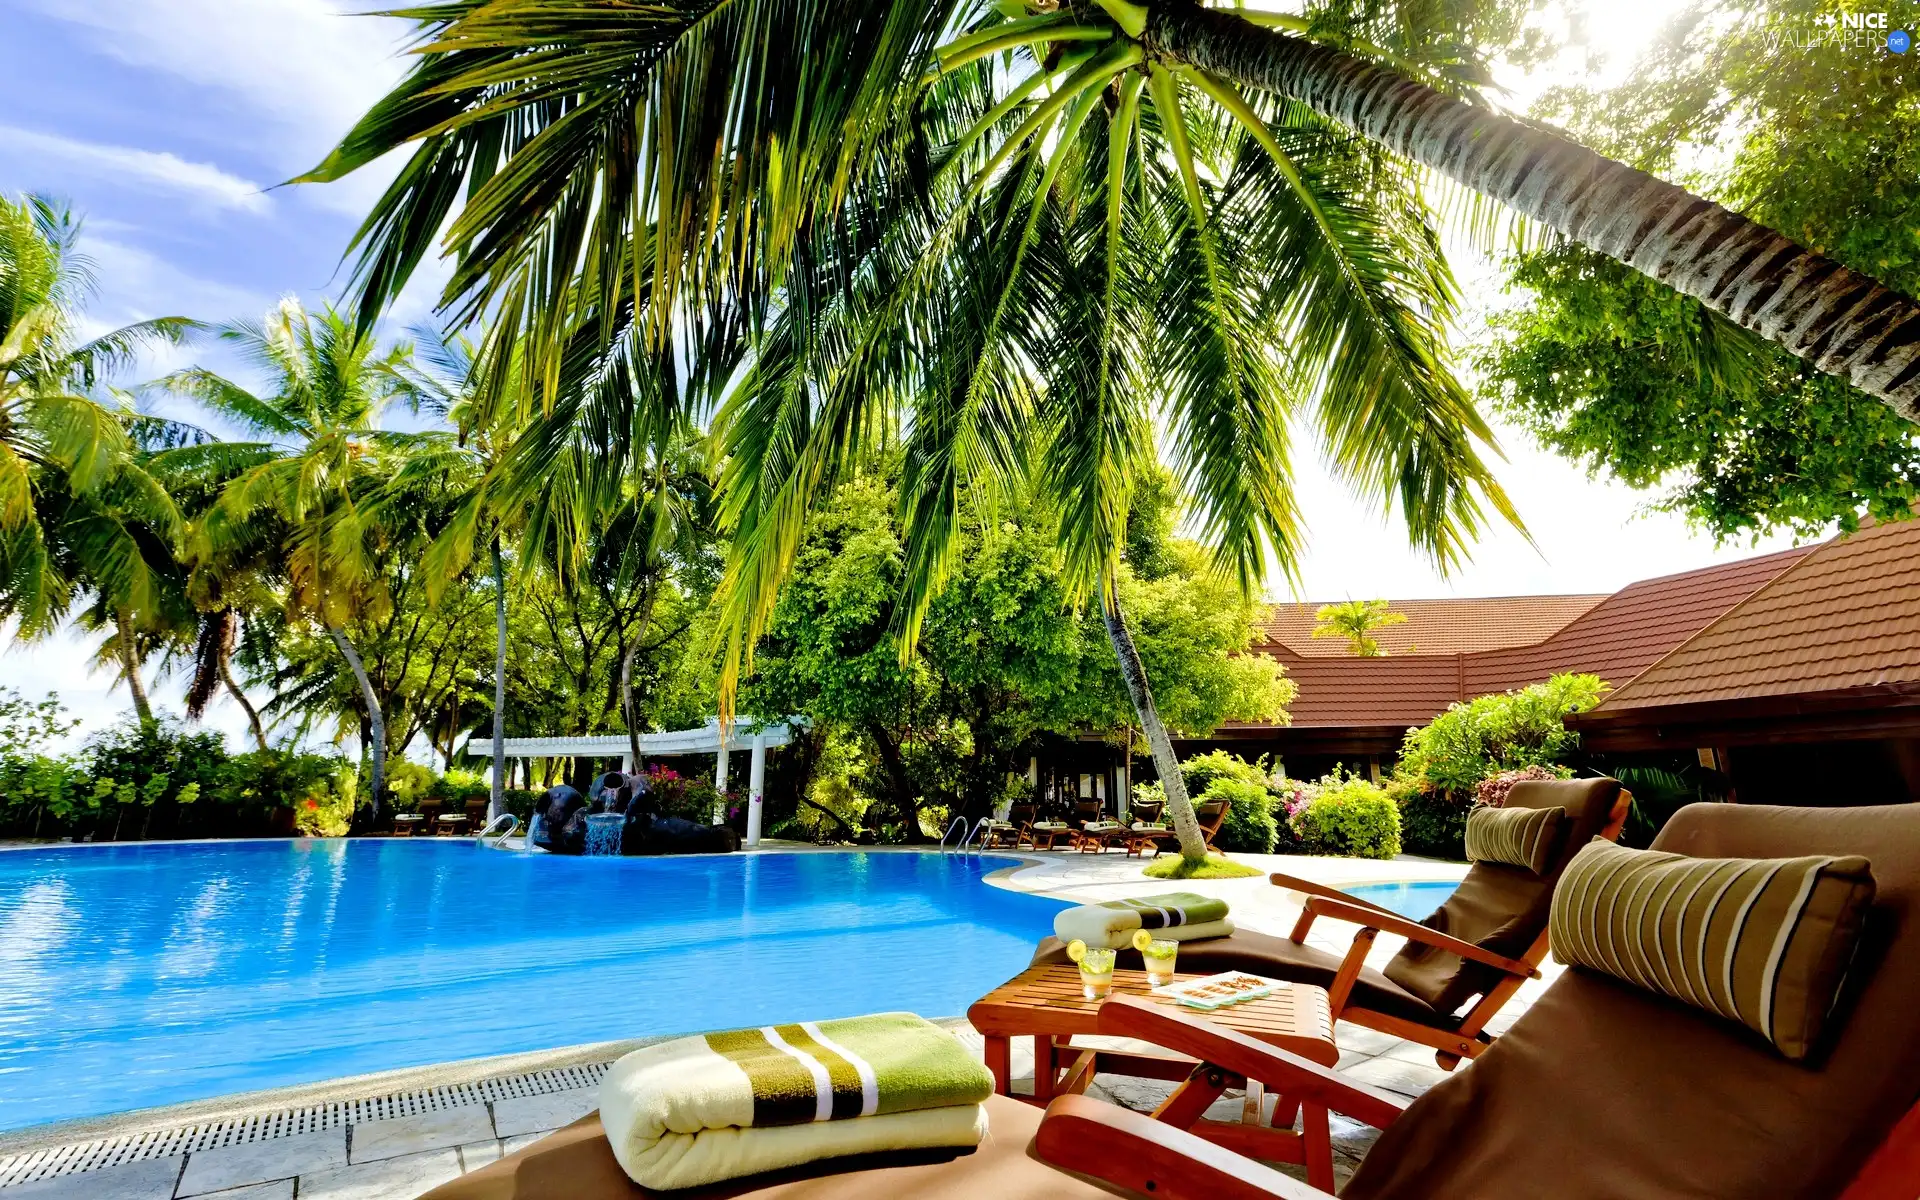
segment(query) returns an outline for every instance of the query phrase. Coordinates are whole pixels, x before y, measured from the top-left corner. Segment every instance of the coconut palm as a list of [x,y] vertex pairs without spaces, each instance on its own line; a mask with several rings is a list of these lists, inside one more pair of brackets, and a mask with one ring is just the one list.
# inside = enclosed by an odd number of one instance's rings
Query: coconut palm
[[393,528],[382,525],[374,493],[393,476],[415,437],[379,429],[382,412],[401,392],[395,372],[411,351],[404,345],[383,346],[332,309],[312,315],[291,298],[261,320],[222,327],[218,336],[272,382],[269,394],[257,393],[202,367],[168,375],[165,386],[200,403],[261,440],[224,444],[227,455],[255,457],[221,488],[219,499],[196,522],[189,556],[216,569],[221,557],[265,537],[271,538],[290,611],[317,623],[336,647],[359,686],[368,726],[363,752],[369,759],[372,816],[379,816],[388,747],[385,717],[378,693],[345,627],[357,616],[380,616],[390,605],[385,575],[398,551]]
[[594,0],[441,0],[402,11],[419,22],[419,64],[305,180],[337,179],[412,141],[420,144],[358,235],[362,327],[398,293],[441,232],[458,263],[444,296],[458,318],[489,311],[541,335],[539,362],[559,353],[557,315],[578,297],[615,298],[635,283],[622,277],[623,247],[642,241],[654,262],[652,327],[664,333],[683,307],[771,293],[812,225],[835,212],[866,165],[896,149],[898,128],[924,85],[969,62],[1016,52],[1049,68],[1033,78],[1056,102],[1048,122],[1089,94],[1111,103],[1142,71],[1242,113],[1246,87],[1300,106],[1680,290],[1915,418],[1920,402],[1920,306],[1710,201],[1581,147],[1554,129],[1498,112],[1466,87],[1477,67],[1464,52],[1434,67],[1452,32],[1429,17],[1441,6],[1391,5],[1373,29],[1335,21],[1339,8],[1309,18],[1203,6],[1193,0],[922,4],[888,0],[683,0],[613,8]]
[[178,316],[146,321],[89,340],[79,337],[82,308],[94,285],[92,266],[79,250],[81,223],[67,208],[42,197],[0,198],[0,619],[13,618],[19,638],[41,637],[56,628],[82,594],[104,599],[116,632],[111,646],[143,719],[150,719],[137,654],[136,625],[157,605],[160,587],[156,564],[167,559],[180,514],[138,459],[133,427],[143,419],[120,399],[104,404],[95,394],[149,346],[179,342],[196,327]]
[[1378,657],[1386,655],[1372,632],[1377,629],[1406,623],[1407,615],[1391,610],[1386,599],[1349,601],[1321,606],[1316,612],[1311,636],[1316,639],[1331,638],[1346,638],[1353,654],[1362,657]]

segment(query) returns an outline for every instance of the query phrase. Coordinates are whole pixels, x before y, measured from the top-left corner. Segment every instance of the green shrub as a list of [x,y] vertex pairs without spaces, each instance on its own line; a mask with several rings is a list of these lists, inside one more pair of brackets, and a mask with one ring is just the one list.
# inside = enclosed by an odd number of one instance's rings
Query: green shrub
[[1578,746],[1578,734],[1565,729],[1564,717],[1594,708],[1609,687],[1595,675],[1563,674],[1518,690],[1454,703],[1427,726],[1407,731],[1396,776],[1423,789],[1469,794],[1480,781],[1500,771],[1561,764]]
[[1425,792],[1410,788],[1403,790],[1396,789],[1403,848],[1410,853],[1457,860],[1464,859],[1464,830],[1467,817],[1473,805],[1472,798],[1441,791]]
[[426,798],[440,800],[443,804],[459,805],[470,799],[490,797],[491,791],[490,774],[454,768],[436,779],[427,791]]
[[1195,804],[1226,800],[1229,806],[1216,843],[1221,849],[1231,852],[1271,853],[1277,834],[1270,794],[1263,784],[1224,776],[1215,778]]
[[1383,788],[1359,776],[1343,778],[1336,773],[1321,781],[1303,807],[1292,817],[1291,824],[1306,853],[1382,859],[1395,857],[1401,850],[1401,810]]
[[1249,763],[1223,750],[1215,750],[1186,759],[1180,765],[1181,776],[1190,797],[1198,797],[1205,794],[1219,779],[1233,779],[1265,787],[1267,783],[1267,774],[1260,766]]
[[1400,809],[1404,845],[1412,852],[1456,859],[1464,857],[1464,827],[1479,782],[1500,773],[1535,767],[1558,769],[1578,746],[1578,735],[1565,727],[1566,716],[1594,708],[1610,686],[1591,674],[1562,674],[1521,689],[1455,703],[1426,726],[1407,731],[1391,791]]

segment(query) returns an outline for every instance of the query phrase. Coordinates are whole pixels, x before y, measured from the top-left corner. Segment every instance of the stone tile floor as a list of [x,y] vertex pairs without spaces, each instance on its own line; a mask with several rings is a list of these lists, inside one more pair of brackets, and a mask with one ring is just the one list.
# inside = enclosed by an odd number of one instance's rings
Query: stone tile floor
[[[364,1200],[405,1200],[494,1160],[591,1111],[597,1104],[597,1088],[539,1094],[123,1165],[2,1189],[0,1200]],[[997,886],[1071,900],[1099,900],[1168,890],[1170,884],[1141,877],[1139,860],[1107,855],[1038,854],[1038,864],[994,876]],[[1413,1098],[1446,1076],[1425,1047],[1343,1022],[1335,1032],[1343,1054],[1336,1069],[1361,1082]],[[1370,881],[1459,878],[1463,867],[1407,857],[1389,862],[1247,855],[1252,864],[1336,885]],[[1299,914],[1300,897],[1255,878],[1170,885],[1228,898],[1236,924],[1267,932],[1286,934]],[[1151,1110],[1173,1085],[1166,1082],[1099,1076],[1090,1094],[1133,1108]],[[1337,1180],[1343,1184],[1373,1142],[1375,1130],[1334,1117]],[[1309,942],[1336,953],[1344,951],[1353,928],[1325,921],[1310,934]],[[1548,981],[1531,981],[1495,1022],[1493,1032],[1502,1032]],[[1031,1046],[1023,1038],[1014,1044],[1015,1091],[1031,1088]],[[1239,1119],[1244,1097],[1229,1093],[1209,1113],[1219,1119]],[[1377,966],[1398,950],[1399,939],[1382,936],[1369,958]],[[959,1035],[978,1051],[982,1039],[963,1026]]]

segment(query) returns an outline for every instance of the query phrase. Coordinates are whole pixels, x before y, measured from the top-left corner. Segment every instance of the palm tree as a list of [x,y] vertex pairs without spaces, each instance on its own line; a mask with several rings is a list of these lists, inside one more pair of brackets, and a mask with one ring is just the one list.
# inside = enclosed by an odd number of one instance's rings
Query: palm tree
[[384,574],[397,550],[373,495],[393,474],[415,438],[378,429],[381,413],[400,391],[395,372],[411,351],[404,345],[382,347],[331,308],[315,316],[291,298],[260,322],[225,326],[218,335],[272,381],[272,393],[260,395],[201,367],[177,372],[163,382],[263,440],[226,444],[226,454],[256,458],[222,487],[219,500],[197,521],[191,556],[206,565],[271,531],[289,609],[319,624],[349,667],[360,689],[368,727],[362,750],[369,759],[371,816],[379,817],[388,752],[386,721],[379,695],[345,627],[356,616],[382,614],[390,603]]
[[929,5],[892,0],[741,1],[718,7],[696,0],[614,9],[593,0],[441,0],[404,10],[420,23],[418,65],[305,180],[335,180],[412,141],[420,144],[357,236],[362,328],[399,292],[441,232],[458,263],[444,296],[458,320],[491,311],[540,335],[535,360],[550,367],[561,346],[553,318],[577,298],[620,295],[623,245],[644,239],[654,260],[652,328],[664,333],[687,306],[769,294],[783,279],[810,226],[832,217],[870,163],[892,156],[919,89],[971,63],[1015,52],[1045,66],[1030,82],[1055,103],[1038,129],[1090,94],[1111,106],[1144,71],[1161,87],[1204,92],[1238,117],[1250,104],[1240,87],[1301,107],[1679,290],[1885,401],[1910,420],[1920,413],[1920,306],[1870,279],[1712,202],[1583,148],[1549,126],[1508,116],[1482,101],[1469,84],[1483,69],[1427,6],[1387,7],[1365,24],[1324,9],[1311,18],[1205,7],[1194,0],[1096,0],[1097,8],[1031,0],[1023,7],[970,0]]
[[0,195],[0,618],[14,618],[22,640],[43,636],[59,626],[80,594],[92,594],[116,631],[108,646],[129,687],[142,721],[152,720],[141,679],[136,626],[159,604],[159,563],[167,562],[180,517],[175,505],[138,460],[133,429],[142,419],[124,403],[104,404],[92,395],[150,345],[179,342],[196,327],[179,316],[146,321],[85,341],[78,337],[82,307],[94,285],[91,263],[77,249],[82,225],[67,208],[40,196],[14,201]]
[[1008,13],[975,5],[662,5],[616,13],[582,0],[498,0],[421,8],[422,62],[309,179],[337,178],[410,139],[421,144],[357,237],[362,325],[398,291],[441,227],[459,264],[443,298],[456,320],[484,311],[534,335],[525,355],[530,379],[558,371],[572,306],[629,299],[654,338],[684,326],[752,335],[752,366],[719,423],[729,455],[722,491],[737,550],[726,583],[735,662],[746,660],[812,501],[854,470],[896,406],[910,409],[906,525],[912,531],[903,647],[946,569],[961,488],[1009,488],[1030,469],[1062,511],[1063,550],[1077,589],[1099,599],[1188,856],[1200,842],[1113,587],[1125,498],[1150,454],[1154,416],[1175,433],[1168,446],[1221,563],[1249,587],[1270,558],[1289,568],[1298,540],[1287,466],[1288,419],[1311,412],[1338,467],[1362,491],[1397,502],[1416,544],[1451,563],[1491,510],[1513,516],[1478,456],[1485,429],[1446,367],[1441,330],[1453,290],[1421,197],[1426,166],[1701,295],[1733,318],[1896,400],[1920,388],[1920,331],[1910,304],[1730,213],[1475,102],[1469,61],[1433,62],[1437,41],[1390,14],[1370,38],[1280,17],[1280,31],[1182,0]]
[[1407,615],[1391,610],[1386,599],[1351,601],[1320,606],[1315,615],[1316,624],[1310,635],[1316,639],[1340,637],[1347,639],[1353,654],[1362,657],[1378,657],[1386,655],[1372,632],[1376,629],[1406,623]]

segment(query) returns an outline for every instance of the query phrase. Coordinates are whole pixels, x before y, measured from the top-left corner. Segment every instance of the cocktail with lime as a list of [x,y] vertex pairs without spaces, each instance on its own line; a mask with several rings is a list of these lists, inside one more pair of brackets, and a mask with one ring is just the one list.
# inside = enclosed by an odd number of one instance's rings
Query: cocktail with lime
[[1174,979],[1176,958],[1179,943],[1175,940],[1155,938],[1146,930],[1140,930],[1135,934],[1133,945],[1141,953],[1149,985],[1156,988],[1171,984]]
[[1085,1000],[1103,1000],[1111,991],[1115,959],[1115,950],[1103,947],[1089,947],[1082,940],[1076,939],[1067,946],[1067,952],[1070,959],[1078,964]]

